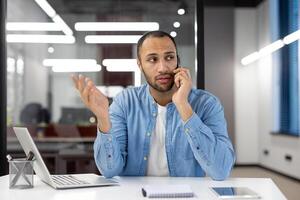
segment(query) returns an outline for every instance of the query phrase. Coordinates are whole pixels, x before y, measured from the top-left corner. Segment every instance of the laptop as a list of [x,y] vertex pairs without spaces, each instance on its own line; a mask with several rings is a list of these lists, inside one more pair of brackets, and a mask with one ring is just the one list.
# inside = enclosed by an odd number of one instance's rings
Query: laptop
[[52,187],[56,189],[68,189],[77,188],[90,187],[105,186],[118,185],[118,182],[111,179],[107,179],[102,176],[99,176],[95,174],[83,174],[61,175],[50,175],[50,174],[37,148],[30,134],[26,128],[20,127],[14,127],[13,129],[26,155],[31,151],[34,155],[35,160],[33,166],[35,172],[40,178],[44,182]]

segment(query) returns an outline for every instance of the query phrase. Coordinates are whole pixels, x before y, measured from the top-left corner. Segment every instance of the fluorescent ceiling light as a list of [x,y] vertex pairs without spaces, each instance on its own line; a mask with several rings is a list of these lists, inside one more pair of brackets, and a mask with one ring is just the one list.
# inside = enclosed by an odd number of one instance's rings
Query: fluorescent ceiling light
[[46,59],[43,61],[43,65],[46,66],[51,66],[53,72],[94,72],[101,71],[101,66],[98,64],[97,63],[95,59]]
[[105,96],[112,98],[114,97],[123,90],[124,90],[124,87],[120,86],[96,86],[96,88],[102,92]]
[[253,62],[258,59],[259,59],[260,56],[258,52],[255,52],[245,57],[241,60],[241,62],[243,65],[247,65]]
[[53,23],[48,23],[30,22],[8,22],[6,25],[6,30],[9,31],[61,31],[61,29],[57,24]]
[[78,31],[148,31],[159,30],[159,24],[156,22],[77,22],[79,23],[75,23],[75,29]]
[[75,43],[75,39],[74,36],[58,35],[39,35],[21,34],[7,34],[6,39],[8,43],[55,43],[68,44]]
[[272,53],[273,52],[283,47],[284,45],[284,44],[282,40],[278,40],[272,43],[273,44],[268,45],[265,47],[259,50],[259,53],[261,57],[264,56],[265,56]]
[[46,0],[34,0],[55,23],[49,23],[27,22],[11,22],[6,24],[7,31],[63,31],[65,35],[48,35],[16,34],[8,34],[6,38],[7,42],[12,43],[61,43],[66,44],[75,43],[75,37],[72,36],[73,32],[60,16],[56,14],[55,10],[54,10]]
[[96,72],[101,71],[101,67],[100,65],[88,66],[74,66],[68,65],[70,66],[53,66],[52,69],[53,72]]
[[7,57],[7,65],[13,65],[14,67],[15,63],[15,59],[10,57]]
[[56,16],[52,18],[55,23],[59,26],[60,26],[62,31],[67,35],[72,35],[73,33],[73,32],[69,27],[59,15],[56,15]]
[[12,73],[16,72],[15,71],[15,59],[10,57],[7,57],[7,72]]
[[35,1],[44,11],[50,18],[53,18],[56,14],[55,10],[53,9],[49,3],[45,0],[35,0]]
[[47,59],[43,60],[43,65],[46,66],[59,66],[66,67],[70,66],[75,67],[73,66],[78,67],[95,66],[97,65],[97,61],[94,59]]
[[35,0],[35,1],[44,11],[55,23],[56,24],[60,27],[60,31],[62,31],[67,35],[72,35],[73,33],[73,32],[60,16],[56,14],[56,12],[46,0]]
[[264,47],[257,52],[255,52],[245,57],[241,60],[241,62],[243,65],[247,65],[257,60],[262,57],[266,56],[279,49],[283,47],[284,45],[284,44],[282,40],[278,40],[273,43]]
[[283,41],[284,40],[278,40],[266,46],[261,49],[257,52],[255,52],[243,58],[242,58],[241,62],[243,65],[247,65],[261,58],[262,57],[266,56],[281,48],[285,45]]
[[89,35],[85,37],[85,42],[87,43],[91,43],[108,44],[122,44],[120,43],[129,44],[133,44],[138,42],[138,40],[143,36],[141,35]]
[[288,35],[281,40],[281,39],[274,42],[261,49],[257,52],[255,52],[245,57],[241,60],[241,62],[243,65],[247,65],[262,57],[270,54],[286,45],[290,44],[291,43],[300,39],[300,30],[298,30]]
[[129,66],[125,67],[121,65],[122,66],[106,66],[107,71],[112,72],[134,72],[138,70],[139,69],[135,66]]
[[136,59],[104,59],[102,63],[104,67],[105,65],[108,72],[134,72],[134,84],[136,87],[141,85],[141,72],[137,64],[137,63]]
[[285,44],[289,44],[295,41],[300,39],[300,30],[296,31],[290,34],[283,38],[283,41]]
[[136,59],[104,59],[102,63],[103,66],[106,66],[107,71],[114,72],[132,72],[139,71],[139,67],[138,67]]
[[19,74],[23,74],[24,72],[24,60],[22,58],[18,58],[17,61],[17,73]]

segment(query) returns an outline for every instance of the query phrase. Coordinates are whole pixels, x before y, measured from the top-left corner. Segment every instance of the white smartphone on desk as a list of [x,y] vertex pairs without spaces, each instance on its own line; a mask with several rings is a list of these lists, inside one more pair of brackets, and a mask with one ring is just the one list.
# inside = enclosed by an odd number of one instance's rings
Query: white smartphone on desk
[[246,187],[211,187],[211,190],[217,195],[219,199],[259,199],[261,198],[257,193],[250,189]]

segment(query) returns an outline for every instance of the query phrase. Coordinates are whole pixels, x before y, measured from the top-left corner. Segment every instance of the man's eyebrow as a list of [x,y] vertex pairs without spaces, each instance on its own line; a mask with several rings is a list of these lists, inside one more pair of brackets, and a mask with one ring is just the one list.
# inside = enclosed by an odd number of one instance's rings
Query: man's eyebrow
[[[146,57],[155,56],[159,55],[156,53],[150,53],[146,55]],[[165,55],[174,54],[176,54],[176,52],[172,51],[167,51],[169,52],[164,52]]]
[[146,55],[147,57],[151,56],[155,56],[159,54],[156,53],[151,53]]
[[175,52],[173,51],[169,51],[167,52],[163,53],[165,54],[175,54]]
[[[169,52],[164,52],[164,54],[175,54],[175,52],[173,51],[167,51]],[[157,53],[150,53],[145,56],[150,56],[159,55]]]

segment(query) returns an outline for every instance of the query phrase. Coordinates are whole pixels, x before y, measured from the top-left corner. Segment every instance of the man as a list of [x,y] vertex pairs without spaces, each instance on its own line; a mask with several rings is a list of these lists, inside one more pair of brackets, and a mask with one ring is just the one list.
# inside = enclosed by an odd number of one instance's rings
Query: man
[[216,97],[205,91],[192,88],[192,80],[188,69],[178,66],[179,59],[175,40],[168,34],[161,31],[155,31],[144,34],[137,44],[137,62],[146,79],[148,84],[139,87],[127,89],[116,96],[110,107],[107,98],[98,90],[90,79],[79,74],[79,77],[73,76],[74,83],[79,92],[84,103],[96,116],[98,120],[98,133],[94,145],[94,155],[97,166],[102,174],[106,177],[112,177],[118,175],[142,176],[146,175],[153,176],[209,176],[216,180],[222,180],[229,176],[232,167],[234,163],[234,152],[228,135],[222,106]]

